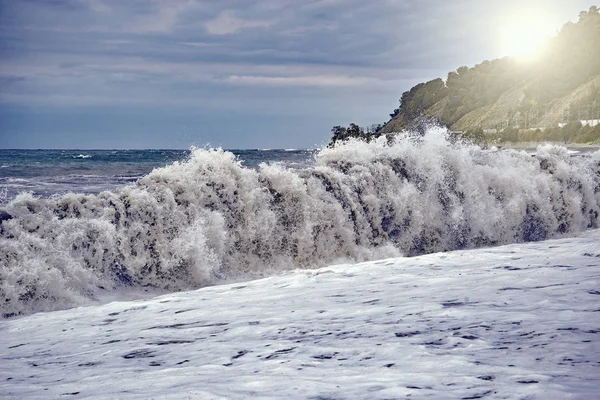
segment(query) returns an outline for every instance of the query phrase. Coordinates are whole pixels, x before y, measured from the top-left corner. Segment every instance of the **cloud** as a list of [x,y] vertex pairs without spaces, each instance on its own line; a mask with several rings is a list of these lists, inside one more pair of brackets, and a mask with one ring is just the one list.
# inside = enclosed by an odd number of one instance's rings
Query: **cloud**
[[87,5],[92,11],[102,13],[107,13],[111,11],[112,9],[105,1],[101,0],[82,0],[82,3]]
[[155,7],[150,9],[147,14],[133,17],[129,23],[123,26],[123,32],[144,33],[171,33],[173,29],[178,23],[181,14],[193,10],[194,3],[190,2],[178,2],[166,1],[161,3],[157,3]]
[[302,76],[290,76],[286,77],[278,76],[247,76],[231,75],[225,81],[235,84],[250,85],[283,86],[306,86],[329,87],[339,87],[358,86],[368,84],[372,84],[376,81],[371,78],[346,76],[340,75],[336,76],[332,75]]
[[258,28],[267,28],[272,24],[266,20],[246,20],[236,17],[233,10],[227,10],[220,13],[220,15],[216,18],[206,22],[205,27],[208,32],[213,35],[227,35],[235,33],[243,29]]
[[[382,0],[375,2],[360,0],[130,0],[23,0],[0,6],[0,122],[9,107],[62,109],[65,116],[75,109],[116,106],[123,115],[139,106],[155,112],[169,110],[181,117],[181,110],[210,116],[216,120],[228,120],[232,113],[252,114],[255,121],[281,113],[301,113],[311,119],[341,124],[351,122],[382,122],[395,107],[402,92],[421,81],[444,76],[450,70],[501,55],[491,46],[493,31],[489,26],[490,16],[500,15],[511,6],[531,4],[542,0],[453,0]],[[561,16],[570,11],[573,19],[589,0],[546,0],[548,9],[561,9]],[[323,131],[328,134],[330,126],[323,126]]]

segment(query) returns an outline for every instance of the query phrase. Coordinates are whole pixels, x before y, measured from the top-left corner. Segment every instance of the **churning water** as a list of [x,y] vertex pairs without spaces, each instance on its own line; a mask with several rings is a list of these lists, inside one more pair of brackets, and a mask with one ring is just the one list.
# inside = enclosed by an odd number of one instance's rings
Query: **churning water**
[[[8,203],[2,206],[0,236],[0,310],[4,316],[59,309],[88,303],[108,293],[146,288],[164,291],[180,291],[225,281],[264,275],[287,269],[317,267],[345,260],[360,261],[379,258],[545,239],[598,227],[600,208],[600,152],[574,156],[562,147],[542,146],[533,154],[515,151],[485,151],[476,146],[450,143],[442,132],[435,130],[422,137],[406,137],[391,145],[381,141],[369,143],[354,142],[317,152],[281,152],[276,156],[256,153],[253,159],[218,149],[197,149],[158,160],[165,165],[142,176],[140,165],[132,164],[132,183],[125,185],[110,181],[111,190],[72,190],[60,195],[37,193],[7,194]],[[89,162],[100,156],[89,151],[68,162]],[[5,179],[39,179],[15,174]],[[95,176],[121,176],[107,172],[99,173]]]

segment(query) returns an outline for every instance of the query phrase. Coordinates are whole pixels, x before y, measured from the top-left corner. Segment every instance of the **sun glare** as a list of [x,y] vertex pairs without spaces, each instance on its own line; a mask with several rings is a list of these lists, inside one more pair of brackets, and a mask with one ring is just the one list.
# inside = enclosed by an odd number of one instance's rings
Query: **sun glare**
[[552,36],[556,34],[557,28],[553,23],[552,18],[531,12],[522,12],[506,19],[502,25],[500,37],[501,53],[504,56],[514,56],[521,60],[528,61],[534,60],[539,53],[544,43]]

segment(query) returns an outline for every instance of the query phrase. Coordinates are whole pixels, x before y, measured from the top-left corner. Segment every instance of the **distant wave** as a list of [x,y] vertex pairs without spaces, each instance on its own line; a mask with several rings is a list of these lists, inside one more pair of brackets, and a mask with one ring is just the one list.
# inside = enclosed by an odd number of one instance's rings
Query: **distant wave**
[[30,182],[30,179],[20,178],[14,178],[10,177],[8,178],[4,178],[5,182],[10,183],[26,183]]
[[72,158],[77,159],[85,159],[92,158],[92,155],[86,154],[78,154],[80,155],[72,156]]
[[263,164],[257,169],[245,168],[232,152],[194,149],[189,160],[156,169],[133,185],[95,195],[67,194],[58,198],[40,199],[22,193],[0,212],[0,310],[5,316],[64,308],[87,303],[105,291],[127,288],[151,288],[172,291],[194,288],[229,279],[263,275],[286,269],[321,266],[345,260],[355,261],[552,238],[598,226],[600,210],[600,151],[584,157],[572,157],[564,147],[541,146],[534,156],[518,151],[485,152],[474,146],[451,144],[441,131],[433,131],[424,137],[402,139],[390,146],[382,141],[368,143],[352,142],[317,153],[315,167],[293,170],[277,164]]

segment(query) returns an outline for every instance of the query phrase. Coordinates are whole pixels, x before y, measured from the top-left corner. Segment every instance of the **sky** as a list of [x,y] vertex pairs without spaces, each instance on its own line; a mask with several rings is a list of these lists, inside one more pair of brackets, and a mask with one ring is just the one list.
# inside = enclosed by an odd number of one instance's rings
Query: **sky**
[[68,148],[87,149],[223,147],[229,149],[258,148],[319,148],[330,139],[332,126],[353,123],[366,126],[387,121],[402,93],[418,83],[442,76],[462,65],[472,66],[484,60],[505,56],[532,33],[521,28],[526,20],[546,36],[555,34],[566,21],[577,20],[578,13],[594,3],[589,0],[267,0],[212,0],[0,0],[0,148]]

